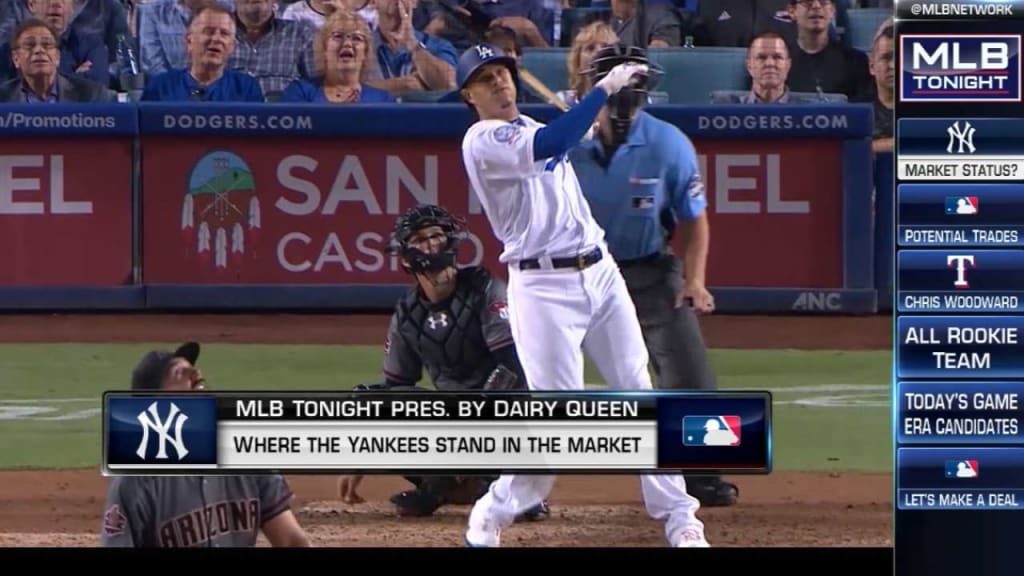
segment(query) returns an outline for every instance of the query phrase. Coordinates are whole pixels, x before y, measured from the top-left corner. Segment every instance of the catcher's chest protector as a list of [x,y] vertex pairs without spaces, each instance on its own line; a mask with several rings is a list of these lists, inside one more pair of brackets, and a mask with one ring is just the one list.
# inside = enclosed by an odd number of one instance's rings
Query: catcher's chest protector
[[478,389],[497,364],[486,344],[482,322],[482,318],[487,305],[487,290],[486,273],[475,269],[464,269],[459,272],[455,291],[449,300],[436,304],[431,304],[421,299],[415,291],[410,291],[405,297],[399,309],[400,335],[412,350],[416,351],[438,389]]

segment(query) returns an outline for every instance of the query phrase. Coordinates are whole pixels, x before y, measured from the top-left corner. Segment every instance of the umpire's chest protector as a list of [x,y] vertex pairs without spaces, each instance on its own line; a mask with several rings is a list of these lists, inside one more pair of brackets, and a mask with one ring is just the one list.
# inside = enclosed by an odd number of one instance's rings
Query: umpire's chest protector
[[419,296],[418,291],[410,291],[404,299],[400,308],[400,334],[407,344],[418,353],[424,365],[435,377],[435,382],[476,380],[478,376],[488,374],[493,366],[483,333],[482,318],[487,305],[486,274],[478,270],[464,270],[459,272],[456,290],[448,300],[433,305]]

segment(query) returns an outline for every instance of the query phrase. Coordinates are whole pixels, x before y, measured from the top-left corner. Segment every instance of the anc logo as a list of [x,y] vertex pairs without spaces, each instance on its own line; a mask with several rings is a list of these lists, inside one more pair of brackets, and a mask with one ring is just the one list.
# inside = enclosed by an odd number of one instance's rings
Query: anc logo
[[191,172],[181,211],[181,231],[190,255],[195,256],[202,265],[220,271],[228,269],[230,263],[237,265],[247,251],[252,252],[256,246],[261,226],[261,209],[251,169],[238,155],[228,151],[215,151],[206,154],[195,164]]

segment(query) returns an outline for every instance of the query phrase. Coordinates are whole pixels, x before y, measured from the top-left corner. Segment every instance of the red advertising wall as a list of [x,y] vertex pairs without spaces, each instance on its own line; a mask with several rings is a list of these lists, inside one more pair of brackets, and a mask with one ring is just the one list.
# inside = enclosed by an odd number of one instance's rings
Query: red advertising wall
[[132,267],[132,143],[128,138],[91,137],[87,138],[11,138],[0,142],[0,269],[0,286],[114,286],[130,284]]
[[[482,262],[498,272],[498,247],[487,221],[468,189],[457,141],[336,140],[235,138],[197,139],[146,137],[143,159],[143,276],[146,283],[203,284],[402,284],[408,280],[384,249],[396,216],[419,202],[438,203],[467,217],[472,239],[464,245],[462,264]],[[758,287],[839,287],[842,279],[841,232],[841,145],[837,140],[801,140],[698,141],[711,208],[712,242],[708,285]]]

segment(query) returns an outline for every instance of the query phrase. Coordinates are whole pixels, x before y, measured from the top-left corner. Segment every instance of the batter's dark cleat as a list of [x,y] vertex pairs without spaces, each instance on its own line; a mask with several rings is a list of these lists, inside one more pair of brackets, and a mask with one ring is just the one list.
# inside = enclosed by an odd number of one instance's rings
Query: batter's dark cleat
[[445,504],[443,499],[418,489],[416,490],[410,490],[401,492],[392,496],[390,500],[396,506],[398,515],[405,517],[427,517],[432,515],[438,509]]
[[515,522],[534,522],[546,519],[550,516],[550,508],[547,501],[543,501],[516,517]]
[[735,505],[738,499],[739,491],[737,486],[733,484],[719,480],[711,482],[690,482],[688,485],[688,492],[693,496],[698,499],[703,507],[725,507]]

